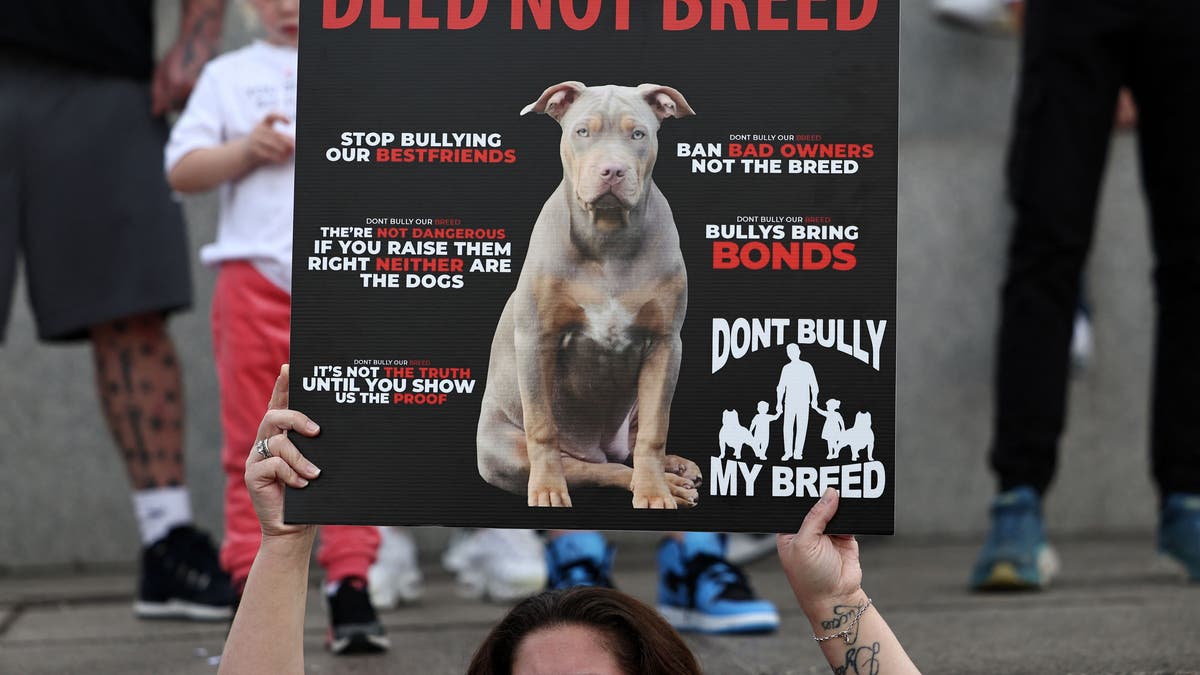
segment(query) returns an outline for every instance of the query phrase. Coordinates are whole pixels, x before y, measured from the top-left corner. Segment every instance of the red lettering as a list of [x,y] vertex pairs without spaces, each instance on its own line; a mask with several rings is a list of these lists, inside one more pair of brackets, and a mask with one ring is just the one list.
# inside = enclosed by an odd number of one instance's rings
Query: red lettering
[[[674,31],[690,30],[699,24],[703,14],[703,8],[701,0],[663,0],[663,30]],[[683,18],[679,17],[679,6],[681,1],[686,5],[687,14]]]
[[724,30],[726,9],[733,10],[735,30],[744,31],[750,30],[749,19],[743,0],[712,0],[712,12],[711,25],[713,30]]
[[409,13],[409,25],[411,29],[428,29],[435,30],[439,28],[439,19],[435,17],[426,17],[423,13],[423,0],[410,0]]
[[755,241],[756,242],[750,242],[741,247],[740,258],[743,267],[753,270],[759,270],[765,267],[770,261],[771,256],[768,248],[764,243]]
[[758,7],[758,30],[788,30],[788,22],[786,18],[780,18],[772,16],[772,5],[782,0],[759,0]]
[[862,10],[858,17],[854,18],[850,17],[850,3],[846,0],[839,0],[837,11],[837,30],[842,31],[852,31],[859,30],[867,26],[873,20],[877,6],[877,0],[863,0],[863,5]]
[[832,266],[833,270],[844,271],[854,269],[856,265],[855,244],[848,242],[840,242],[831,248],[827,244],[816,242],[771,242],[770,247],[764,242],[753,241],[742,244],[735,242],[713,242],[713,269],[735,269],[740,267],[752,270],[761,270],[769,266],[774,270],[822,270]]
[[617,0],[615,6],[615,30],[629,30],[629,0]]
[[515,30],[523,29],[524,5],[528,4],[535,24],[539,30],[550,30],[552,0],[512,0],[511,19],[510,27]]
[[449,0],[448,9],[447,28],[451,30],[465,30],[476,26],[482,21],[487,9],[487,0],[475,0],[470,14],[464,17],[462,13],[462,0]]
[[356,21],[361,12],[363,0],[350,0],[345,14],[337,16],[337,0],[324,0],[322,16],[322,27],[326,29],[340,29],[348,27]]
[[713,269],[733,269],[739,266],[739,261],[737,257],[738,245],[733,242],[713,242]]
[[812,13],[812,3],[817,2],[823,2],[826,0],[797,0],[797,30],[828,30],[828,20],[823,18],[817,19],[813,18]]
[[384,0],[371,0],[370,23],[370,28],[375,29],[397,29],[401,28],[401,19],[398,17],[389,17],[384,14]]
[[796,270],[800,268],[800,254],[799,248],[794,241],[786,246],[779,242],[773,242],[772,247],[772,269],[778,270],[786,267],[787,269]]
[[823,269],[829,265],[830,259],[830,248],[824,244],[811,242],[805,242],[803,246],[804,259],[803,260],[803,270],[814,270]]
[[843,242],[836,244],[833,248],[833,256],[835,260],[832,266],[833,270],[844,271],[854,269],[856,265],[856,257],[853,252],[855,248],[855,244],[850,242]]
[[599,15],[601,7],[601,0],[587,0],[587,6],[583,17],[579,17],[575,15],[574,0],[560,0],[560,10],[564,23],[573,30],[580,31],[586,30],[592,27],[595,23]]

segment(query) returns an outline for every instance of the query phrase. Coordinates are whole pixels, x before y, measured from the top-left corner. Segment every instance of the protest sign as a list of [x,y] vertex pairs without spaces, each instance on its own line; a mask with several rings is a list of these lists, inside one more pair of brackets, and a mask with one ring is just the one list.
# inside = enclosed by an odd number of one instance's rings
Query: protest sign
[[319,480],[287,497],[287,519],[296,522],[670,530],[793,531],[825,486],[838,487],[844,499],[832,527],[841,532],[891,533],[895,487],[896,212],[898,4],[874,0],[326,0],[301,7],[291,374],[291,402],[323,425],[318,439],[293,439],[325,472]]

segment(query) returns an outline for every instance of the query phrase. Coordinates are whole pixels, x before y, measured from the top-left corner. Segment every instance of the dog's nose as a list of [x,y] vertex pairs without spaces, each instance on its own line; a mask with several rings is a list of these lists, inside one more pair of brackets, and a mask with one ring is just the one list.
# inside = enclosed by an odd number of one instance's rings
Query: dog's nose
[[617,163],[608,163],[600,166],[599,169],[601,179],[610,184],[614,184],[623,180],[626,174],[626,169],[624,165]]

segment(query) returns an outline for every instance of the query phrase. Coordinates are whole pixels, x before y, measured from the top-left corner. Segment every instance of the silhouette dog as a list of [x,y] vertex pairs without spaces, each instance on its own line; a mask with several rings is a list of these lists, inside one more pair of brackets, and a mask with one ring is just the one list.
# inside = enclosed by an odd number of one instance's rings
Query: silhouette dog
[[[718,459],[724,459],[726,448],[732,449],[734,458],[740,460],[742,446],[748,446],[757,455],[757,450],[755,440],[749,429],[741,425],[739,416],[736,410],[724,410],[722,416],[723,423],[719,433],[719,442],[721,451]],[[765,459],[765,456],[759,456],[760,459]]]
[[873,461],[874,434],[871,427],[871,413],[861,411],[856,413],[854,425],[844,431],[841,437],[841,445],[848,445],[852,453],[852,460],[857,461],[859,457],[859,452],[865,449],[868,461]]

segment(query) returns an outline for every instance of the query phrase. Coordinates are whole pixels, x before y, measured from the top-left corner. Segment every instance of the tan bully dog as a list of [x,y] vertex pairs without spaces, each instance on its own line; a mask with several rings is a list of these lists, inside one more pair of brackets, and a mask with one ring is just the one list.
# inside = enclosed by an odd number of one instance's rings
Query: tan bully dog
[[504,308],[494,336],[477,437],[479,473],[488,483],[518,494],[526,492],[529,506],[571,507],[571,486],[609,486],[631,490],[634,508],[674,508],[696,504],[701,473],[693,461],[666,454],[669,414],[681,359],[680,332],[686,310],[688,282],[670,205],[651,179],[658,147],[656,132],[663,119],[695,114],[678,90],[658,85],[587,87],[577,81],[554,85],[521,112],[545,113],[560,122],[563,180],[545,204],[535,224],[516,288]]

